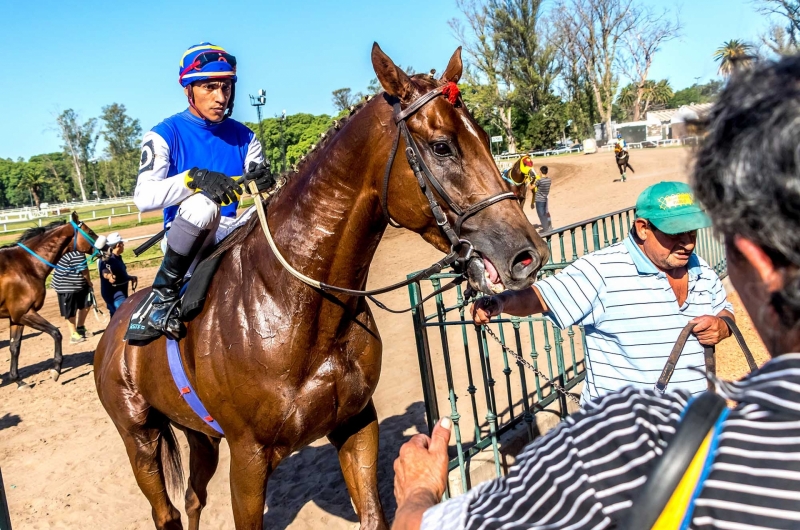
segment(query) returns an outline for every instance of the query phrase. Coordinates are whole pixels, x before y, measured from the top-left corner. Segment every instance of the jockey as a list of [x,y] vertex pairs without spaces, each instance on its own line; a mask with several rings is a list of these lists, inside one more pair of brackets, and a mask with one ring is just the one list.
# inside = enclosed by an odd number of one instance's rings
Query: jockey
[[615,142],[614,149],[615,153],[618,157],[622,156],[627,153],[627,144],[622,136],[621,132],[617,132],[617,138]]
[[189,108],[164,120],[144,135],[134,201],[141,212],[164,209],[164,228],[168,230],[164,259],[154,280],[152,292],[140,304],[132,315],[125,340],[145,341],[158,337],[163,333],[178,339],[183,331],[176,310],[182,280],[203,248],[220,240],[247,217],[235,218],[242,185],[254,180],[260,192],[269,189],[274,183],[268,160],[264,160],[260,143],[253,132],[244,125],[230,118],[234,104],[236,76],[236,59],[222,48],[206,42],[189,48],[181,58],[178,79],[188,100]]

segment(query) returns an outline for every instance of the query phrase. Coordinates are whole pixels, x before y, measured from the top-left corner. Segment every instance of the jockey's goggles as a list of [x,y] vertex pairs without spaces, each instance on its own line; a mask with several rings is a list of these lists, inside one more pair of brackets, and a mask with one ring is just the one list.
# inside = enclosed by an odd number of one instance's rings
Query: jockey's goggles
[[209,50],[198,54],[194,59],[194,61],[181,71],[180,76],[181,77],[193,70],[202,71],[204,67],[210,63],[217,62],[224,62],[229,64],[233,73],[235,74],[237,62],[234,56],[226,52],[215,50]]

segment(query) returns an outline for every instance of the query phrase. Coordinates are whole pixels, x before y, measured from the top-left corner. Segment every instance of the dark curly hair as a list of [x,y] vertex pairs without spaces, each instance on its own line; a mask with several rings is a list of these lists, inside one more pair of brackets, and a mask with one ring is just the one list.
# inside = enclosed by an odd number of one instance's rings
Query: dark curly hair
[[738,234],[756,243],[780,266],[786,269],[786,282],[782,291],[773,295],[772,304],[785,326],[791,329],[800,321],[800,181],[800,57],[788,57],[777,61],[764,61],[732,77],[708,117],[708,133],[699,150],[696,160],[693,181],[697,199],[705,206],[717,229],[729,240]]

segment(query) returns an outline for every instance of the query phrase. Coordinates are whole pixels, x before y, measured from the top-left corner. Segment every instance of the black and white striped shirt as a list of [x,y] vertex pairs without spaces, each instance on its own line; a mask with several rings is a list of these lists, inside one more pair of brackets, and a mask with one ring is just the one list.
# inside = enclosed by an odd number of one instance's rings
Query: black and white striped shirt
[[[614,528],[629,516],[631,506],[664,449],[670,443],[690,396],[685,390],[659,396],[655,391],[639,390],[630,387],[589,403],[550,432],[526,447],[508,476],[483,484],[468,493],[426,510],[421,529],[486,529],[505,528],[570,529],[574,530]],[[719,394],[739,403],[725,420],[710,474],[704,483],[691,517],[690,529],[751,530],[800,528],[800,418],[800,354],[787,354],[772,360],[742,381],[734,383],[718,383]]]
[[87,283],[81,272],[87,269],[86,261],[86,257],[82,252],[76,251],[72,251],[65,254],[57,263],[57,267],[54,271],[51,286],[57,293],[71,293],[80,291],[86,287]]

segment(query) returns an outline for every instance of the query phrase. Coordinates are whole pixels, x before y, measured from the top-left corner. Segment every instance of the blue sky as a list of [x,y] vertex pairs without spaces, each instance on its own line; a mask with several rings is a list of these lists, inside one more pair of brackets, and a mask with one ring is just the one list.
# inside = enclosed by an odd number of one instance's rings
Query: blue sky
[[[235,118],[255,122],[255,112],[246,96],[263,87],[268,92],[264,116],[299,112],[332,113],[331,91],[344,86],[362,90],[373,76],[369,48],[376,39],[396,62],[423,72],[435,67],[440,73],[458,44],[446,22],[458,14],[454,0],[327,0],[246,2],[239,0],[214,1],[113,1],[83,0],[79,2],[36,0],[29,2],[3,2],[3,15],[0,19],[0,46],[6,51],[5,70],[0,77],[6,98],[0,114],[0,158],[15,158],[59,150],[61,145],[53,126],[56,113],[73,107],[84,119],[99,115],[102,106],[115,102],[125,104],[131,116],[139,118],[144,131],[186,106],[177,78],[178,61],[186,47],[206,40],[226,47],[240,62]],[[667,44],[655,60],[651,78],[668,78],[676,89],[715,77],[716,67],[710,55],[721,42],[733,38],[754,40],[766,24],[748,0],[695,0],[682,6],[669,2],[669,9],[679,9],[685,25],[683,38]],[[657,0],[640,0],[657,7],[668,3]]]

